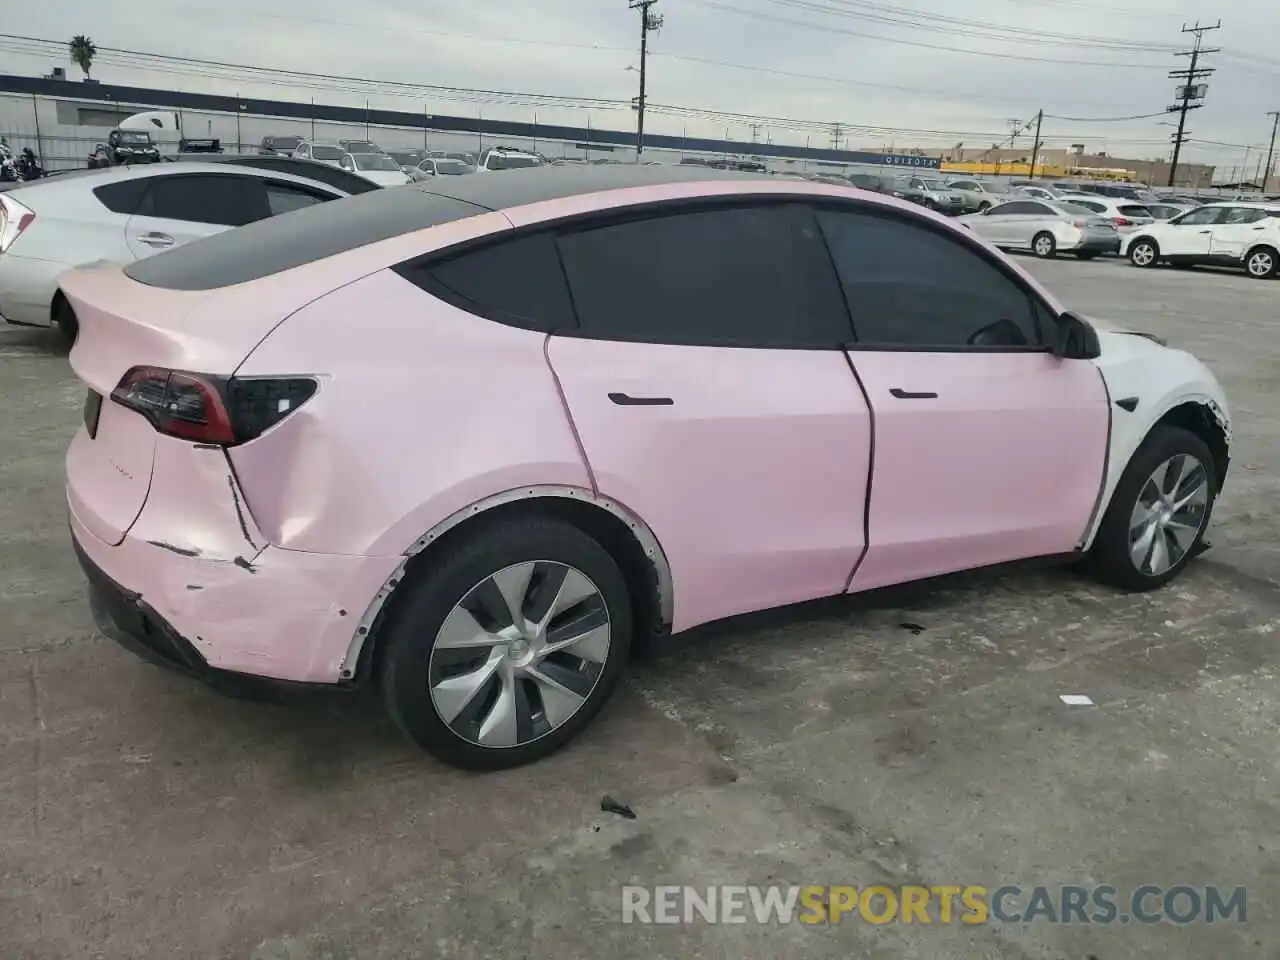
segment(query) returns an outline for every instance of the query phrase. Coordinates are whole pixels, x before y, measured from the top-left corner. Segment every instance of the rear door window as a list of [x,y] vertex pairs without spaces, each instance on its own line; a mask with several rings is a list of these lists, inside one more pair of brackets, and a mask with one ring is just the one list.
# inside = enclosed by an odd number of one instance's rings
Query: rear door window
[[236,227],[266,218],[270,213],[262,181],[256,177],[227,174],[197,174],[152,178],[152,186],[135,212],[139,215],[197,223]]
[[725,206],[639,219],[562,235],[558,243],[583,335],[591,338],[677,344],[785,348],[831,348],[849,341],[852,333],[836,279],[811,210],[800,203],[761,206]]
[[269,215],[275,216],[336,199],[333,195],[282,181],[263,180]]

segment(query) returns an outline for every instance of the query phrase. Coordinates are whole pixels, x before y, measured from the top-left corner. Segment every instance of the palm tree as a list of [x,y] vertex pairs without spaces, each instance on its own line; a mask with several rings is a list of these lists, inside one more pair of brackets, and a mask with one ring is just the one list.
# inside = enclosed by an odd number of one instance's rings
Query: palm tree
[[90,78],[90,69],[97,52],[96,47],[91,39],[84,35],[75,35],[69,44],[70,60],[79,66],[83,71],[86,79]]

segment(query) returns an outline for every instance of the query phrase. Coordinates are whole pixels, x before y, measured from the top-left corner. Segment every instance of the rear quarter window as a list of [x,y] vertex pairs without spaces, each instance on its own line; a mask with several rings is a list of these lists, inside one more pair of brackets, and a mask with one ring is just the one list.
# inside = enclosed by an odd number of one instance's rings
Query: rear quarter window
[[131,215],[138,209],[146,192],[154,178],[147,177],[119,181],[94,188],[93,192],[98,201],[111,212],[124,215]]
[[508,325],[547,332],[576,328],[573,305],[552,233],[540,233],[494,243],[442,259],[429,259],[421,263],[410,262],[395,268],[398,274],[438,298],[462,310]]

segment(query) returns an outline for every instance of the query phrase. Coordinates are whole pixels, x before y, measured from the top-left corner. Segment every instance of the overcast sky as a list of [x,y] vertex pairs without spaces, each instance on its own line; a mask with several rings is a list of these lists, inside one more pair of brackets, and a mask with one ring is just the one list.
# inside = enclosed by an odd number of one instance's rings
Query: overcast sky
[[[1218,6],[1223,29],[1206,34],[1206,46],[1223,48],[1204,62],[1215,67],[1205,108],[1192,113],[1188,128],[1197,140],[1183,155],[1228,166],[1245,162],[1251,171],[1271,132],[1267,111],[1280,109],[1280,9],[1273,0],[1237,0],[1229,7],[1176,0],[984,0],[657,0],[665,22],[651,42],[649,131],[751,139],[751,121],[667,111],[663,105],[804,122],[792,125],[762,119],[754,135],[780,142],[831,145],[830,124],[843,123],[848,147],[991,145],[1016,118],[1026,121],[1045,109],[1044,137],[1051,147],[1080,141],[1118,156],[1167,156],[1171,116],[1114,123],[1110,118],[1157,113],[1172,102],[1174,83],[1166,73],[1187,63],[1172,53],[1190,46],[1180,27]],[[623,0],[413,0],[275,0],[270,5],[243,0],[65,0],[28,5],[11,0],[0,14],[0,32],[65,41],[78,32],[87,34],[101,47],[394,82],[624,101],[637,94],[639,15]],[[460,114],[555,122],[633,128],[635,116],[624,105],[563,106],[406,89],[402,95],[319,80],[248,79],[243,72],[147,60],[104,50],[93,68],[94,77],[109,82],[356,105]],[[61,51],[0,40],[0,72],[45,73],[56,64],[79,76]]]

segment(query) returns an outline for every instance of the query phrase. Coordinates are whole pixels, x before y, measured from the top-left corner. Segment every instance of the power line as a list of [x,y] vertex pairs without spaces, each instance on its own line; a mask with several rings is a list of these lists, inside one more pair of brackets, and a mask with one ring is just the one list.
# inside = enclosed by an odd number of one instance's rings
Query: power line
[[1047,114],[1043,115],[1045,119],[1052,119],[1070,122],[1090,123],[1097,122],[1121,122],[1155,118],[1165,116],[1168,111],[1156,113],[1115,117],[1100,117],[1088,118],[1070,117]]
[[945,45],[865,33],[813,22],[776,16],[758,11],[745,9],[709,0],[689,0],[689,2],[764,21],[780,23],[818,31],[829,34],[833,33],[888,43],[959,54],[1028,62],[1052,63],[1061,65],[1105,67],[1124,69],[1158,69],[1158,65],[1146,64],[1118,63],[1113,61],[1095,61],[1042,57],[1023,54],[979,50],[951,45]]
[[1201,26],[1198,22],[1192,27],[1183,26],[1182,33],[1193,33],[1195,38],[1192,50],[1178,53],[1179,56],[1190,56],[1189,69],[1171,71],[1168,77],[1183,80],[1183,85],[1178,89],[1179,103],[1167,108],[1167,112],[1177,112],[1179,116],[1177,132],[1173,139],[1174,147],[1170,165],[1168,186],[1173,188],[1181,149],[1187,139],[1184,132],[1188,111],[1201,107],[1208,86],[1196,82],[1214,73],[1214,68],[1198,67],[1199,57],[1220,51],[1213,49],[1202,48],[1203,33],[1221,28],[1221,20],[1210,26]]
[[1176,48],[1168,44],[1117,39],[1097,36],[1054,32],[944,15],[864,0],[763,0],[776,6],[863,21],[909,27],[913,29],[1006,42],[1044,44],[1116,50],[1135,50],[1147,52],[1170,52]]

